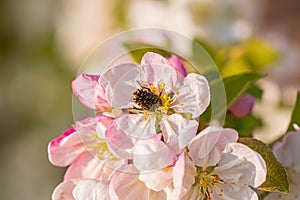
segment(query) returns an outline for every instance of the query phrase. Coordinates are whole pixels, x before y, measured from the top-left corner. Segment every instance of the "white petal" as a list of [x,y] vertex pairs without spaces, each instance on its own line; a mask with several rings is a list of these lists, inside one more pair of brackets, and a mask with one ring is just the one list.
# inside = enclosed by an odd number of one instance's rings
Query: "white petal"
[[172,183],[173,173],[172,169],[174,168],[172,167],[166,167],[166,168],[152,172],[141,173],[139,177],[140,180],[143,181],[148,188],[155,191],[160,191]]
[[265,180],[267,171],[266,170],[266,165],[264,160],[259,154],[248,147],[242,144],[238,143],[229,143],[222,154],[220,162],[218,163],[218,167],[215,168],[215,172],[224,180],[231,182],[235,182],[237,184],[245,184],[257,187],[262,184]]
[[105,89],[106,95],[106,99],[111,106],[115,108],[128,108],[131,100],[131,96],[134,90],[140,87],[138,83],[139,82],[140,68],[133,64],[122,64],[114,67],[110,68],[100,76],[99,83],[103,85]]
[[189,193],[190,193],[190,190],[193,190],[193,184],[195,183],[196,169],[193,162],[183,153],[179,156],[179,157],[173,169],[173,179],[174,191],[176,198],[176,199],[180,199]]
[[161,141],[161,139],[160,135],[154,135],[156,136],[150,138],[137,140],[137,141],[134,147],[133,162],[136,168],[140,170],[141,171],[149,171],[161,169],[168,166],[173,164],[177,158],[175,153],[165,145],[166,144]]
[[145,65],[158,64],[167,64],[169,63],[167,59],[166,59],[162,56],[159,54],[151,52],[148,52],[144,54],[141,60],[141,65]]
[[115,121],[111,123],[106,132],[105,135],[108,145],[110,149],[115,156],[126,159],[132,159],[132,155],[134,146],[137,140],[150,137],[154,134],[156,134],[155,125],[155,118],[148,118],[145,121],[145,116],[142,114],[128,114],[116,119]]
[[[111,178],[109,188],[110,196],[112,200],[129,200],[138,199],[149,200],[150,190],[143,182],[139,180],[139,174],[133,172],[135,171],[133,166],[131,165],[127,165],[115,171]],[[127,171],[131,171],[132,172],[127,172]]]
[[182,106],[174,107],[174,111],[181,113],[191,113],[193,118],[195,118],[202,114],[206,109],[208,106],[210,102],[210,94],[209,85],[207,80],[205,77],[198,74],[191,73],[189,74],[188,74],[184,80],[183,85],[182,87],[178,89],[177,101],[181,104],[182,104]]
[[300,131],[295,131],[297,132],[290,132],[285,135],[282,142],[276,142],[273,146],[273,151],[275,155],[282,164],[287,167],[294,166],[299,166],[300,169],[300,161],[299,152],[298,154],[300,147],[299,148],[300,140]]
[[257,195],[250,187],[246,186],[243,185],[243,186],[228,183],[226,184],[219,184],[216,186],[212,187],[213,192],[211,194],[212,199],[215,200],[239,200],[243,199],[248,200],[258,200],[258,196]]
[[162,132],[164,140],[167,144],[176,154],[180,154],[183,149],[187,146],[196,134],[198,127],[198,122],[194,120],[188,120],[182,117],[182,116],[178,114],[174,114],[172,115],[163,117],[163,118],[160,123],[160,125]]
[[142,72],[140,80],[142,82],[147,82],[153,84],[154,86],[158,86],[159,83],[164,83],[166,87],[166,89],[173,90],[178,83],[179,85],[177,78],[177,74],[178,74],[175,69],[168,65],[156,64],[151,64],[149,65],[143,65],[142,68]]
[[81,180],[75,187],[73,191],[73,196],[74,196],[76,200],[110,200],[108,189],[108,184],[95,180]]
[[72,179],[63,182],[58,185],[53,192],[52,196],[52,200],[74,200],[74,198],[72,194],[72,192],[74,188],[79,181],[78,179]]
[[193,138],[191,142],[188,146],[189,154],[193,161],[196,165],[205,168],[209,166],[215,166],[219,161],[221,157],[222,152],[225,148],[226,144],[233,142],[236,142],[238,138],[238,134],[235,130],[227,128],[226,129],[216,126],[210,126],[200,132],[197,136]]
[[124,115],[121,117],[115,120],[118,128],[119,129],[123,131],[128,135],[134,138],[138,139],[142,137],[147,136],[146,137],[151,134],[156,134],[156,129],[155,124],[156,120],[155,117],[147,116],[146,116],[142,114],[127,114],[129,115]]

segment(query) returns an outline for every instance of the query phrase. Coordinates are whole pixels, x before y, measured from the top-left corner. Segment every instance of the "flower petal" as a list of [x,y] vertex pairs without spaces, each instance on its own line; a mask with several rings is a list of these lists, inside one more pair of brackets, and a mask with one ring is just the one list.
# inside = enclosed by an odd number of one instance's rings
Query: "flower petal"
[[187,73],[183,65],[183,63],[180,57],[176,55],[172,55],[169,59],[165,58],[159,54],[151,52],[146,52],[148,53],[145,53],[141,61],[141,64],[142,66],[147,65],[153,65],[151,66],[157,65],[158,68],[160,64],[161,65],[168,65],[172,67],[172,68],[176,70],[177,78],[179,82],[183,82],[184,77],[188,74]]
[[298,166],[300,170],[300,161],[299,152],[298,154],[300,147],[299,148],[300,140],[300,131],[296,131],[294,132],[290,132],[285,135],[282,141],[283,142],[278,142],[274,143],[273,147],[273,151],[278,160],[286,167],[297,166]]
[[175,199],[181,199],[189,193],[191,193],[190,189],[191,190],[193,190],[193,184],[195,183],[196,169],[193,162],[183,153],[182,153],[177,160],[173,169],[173,181],[174,189]]
[[120,200],[118,199],[126,200],[141,199],[145,200],[149,200],[150,190],[143,182],[139,180],[139,175],[133,165],[129,165],[122,167],[115,171],[111,177],[109,187],[110,196],[112,200]]
[[169,65],[171,66],[184,77],[188,76],[187,75],[187,72],[185,68],[182,60],[179,56],[175,55],[173,55],[169,58],[168,59]]
[[74,195],[73,197],[72,192],[74,188],[79,181],[80,180],[75,179],[71,179],[63,182],[58,185],[53,192],[52,196],[52,200],[75,200]]
[[149,171],[161,169],[168,166],[173,164],[177,158],[175,153],[165,145],[166,144],[161,141],[161,135],[154,135],[153,137],[145,138],[137,140],[137,141],[134,147],[133,162],[136,168],[141,171]]
[[196,134],[198,127],[198,122],[194,120],[188,120],[178,114],[171,114],[173,115],[163,117],[160,123],[161,130],[163,135],[164,141],[176,154],[180,154],[183,149],[188,145]]
[[97,75],[80,74],[72,83],[72,88],[74,93],[78,98],[83,105],[91,109],[104,110],[110,108],[110,107],[106,100],[105,99],[105,93],[104,88],[100,85],[98,83],[99,76]]
[[156,133],[155,126],[155,118],[149,118],[145,121],[145,116],[142,114],[128,114],[116,119],[115,121],[111,123],[106,132],[105,135],[108,145],[113,153],[117,156],[126,159],[132,159],[133,147],[137,140],[142,138],[146,138]]
[[244,199],[251,200],[258,200],[258,197],[256,193],[249,187],[245,185],[239,185],[227,183],[228,184],[217,184],[217,186],[212,187],[211,199],[218,200],[225,200],[223,199],[230,200]]
[[92,141],[92,143],[94,142],[91,138],[94,136],[99,136],[99,138],[104,139],[104,134],[107,128],[111,122],[115,119],[104,115],[98,115],[94,117],[85,118],[84,120],[78,121],[75,123],[75,127],[79,134],[80,138],[85,145],[89,145]]
[[49,160],[53,165],[62,167],[67,166],[72,163],[73,160],[79,155],[83,152],[85,151],[85,149],[78,135],[77,131],[73,128],[71,128],[64,132],[60,137],[56,138],[49,143],[48,148],[48,154]]
[[169,64],[169,61],[165,58],[159,54],[151,52],[148,52],[144,54],[141,60],[141,65],[149,65],[153,64],[162,65]]
[[82,180],[76,185],[73,191],[73,196],[74,196],[76,200],[110,200],[108,189],[108,184],[100,181],[94,180]]
[[222,152],[225,148],[226,144],[233,142],[236,142],[238,138],[238,134],[235,130],[227,128],[224,129],[220,127],[216,126],[210,126],[202,131],[192,139],[191,143],[188,146],[189,154],[193,161],[196,165],[205,168],[209,166],[215,166],[219,161],[221,157]]
[[238,143],[231,143],[226,145],[226,147],[222,154],[221,159],[218,165],[215,169],[215,171],[220,177],[222,179],[232,183],[250,185],[256,187],[260,186],[266,179],[266,172],[267,174],[266,165],[264,159],[256,152],[251,149],[245,145]]
[[90,153],[86,151],[76,158],[68,168],[65,174],[64,179],[65,180],[77,178],[86,179],[99,179],[99,180],[106,176],[110,173],[109,169],[104,166],[100,161],[93,157]]
[[150,64],[148,65],[142,65],[142,72],[140,81],[143,82],[147,82],[152,84],[155,86],[159,86],[160,83],[164,83],[164,84],[168,90],[172,90],[174,89],[176,85],[181,84],[177,78],[177,76],[180,76],[172,67],[168,65],[156,64]]
[[174,107],[174,110],[179,113],[191,113],[193,118],[195,118],[202,114],[206,109],[208,106],[210,102],[210,92],[208,83],[207,79],[203,76],[193,73],[189,73],[184,80],[183,85],[182,87],[178,89],[178,91],[177,100],[179,104],[182,104],[182,106]]
[[141,173],[139,176],[139,179],[144,182],[147,187],[152,190],[156,191],[160,191],[172,183],[173,174],[172,171],[173,167],[168,167],[152,172]]
[[106,98],[108,102],[112,107],[117,108],[129,108],[132,92],[141,86],[139,86],[140,76],[140,72],[141,68],[133,64],[121,64],[114,67],[110,68],[106,71],[100,76],[99,83],[104,86],[106,94]]

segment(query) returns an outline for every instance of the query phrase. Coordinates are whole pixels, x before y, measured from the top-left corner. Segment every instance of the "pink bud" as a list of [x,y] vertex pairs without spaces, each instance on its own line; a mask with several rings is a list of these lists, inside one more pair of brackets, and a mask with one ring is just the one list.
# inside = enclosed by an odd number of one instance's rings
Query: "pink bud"
[[246,95],[241,97],[237,99],[229,109],[230,112],[234,115],[239,118],[242,118],[250,114],[252,111],[254,104],[255,99],[253,95],[248,94]]

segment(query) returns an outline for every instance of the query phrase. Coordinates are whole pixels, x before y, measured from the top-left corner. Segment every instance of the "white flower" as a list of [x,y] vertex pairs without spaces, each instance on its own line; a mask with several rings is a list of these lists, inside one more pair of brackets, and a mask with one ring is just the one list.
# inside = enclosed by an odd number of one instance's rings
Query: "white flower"
[[238,137],[237,132],[231,129],[223,129],[215,127],[210,127],[203,132],[197,135],[188,146],[189,152],[181,154],[174,167],[173,172],[173,185],[168,187],[167,192],[169,199],[188,200],[192,199],[215,200],[234,200],[241,199],[254,200],[258,199],[257,194],[248,186],[257,187],[265,181],[266,175],[266,166],[262,157],[257,153],[248,147],[242,144],[236,142]]

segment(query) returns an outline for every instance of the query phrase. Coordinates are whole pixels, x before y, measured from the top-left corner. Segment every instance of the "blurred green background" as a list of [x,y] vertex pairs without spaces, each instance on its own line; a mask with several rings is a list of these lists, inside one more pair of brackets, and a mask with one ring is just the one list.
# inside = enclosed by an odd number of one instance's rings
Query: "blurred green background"
[[[205,46],[209,46],[211,52],[224,75],[233,74],[253,70],[253,65],[245,65],[245,60],[254,55],[255,66],[263,65],[267,67],[262,69],[254,69],[270,75],[259,83],[264,91],[263,101],[255,109],[256,114],[265,120],[265,127],[257,132],[257,137],[268,141],[268,135],[273,133],[282,134],[289,119],[290,107],[293,103],[300,85],[299,55],[300,51],[300,2],[296,0],[283,1],[257,0],[247,0],[243,1],[235,0],[132,0],[128,1],[116,0],[107,1],[103,0],[64,0],[60,1],[50,0],[37,1],[31,0],[20,1],[14,0],[5,0],[0,2],[0,59],[1,63],[0,86],[0,187],[1,199],[16,200],[37,200],[50,199],[53,189],[62,180],[64,169],[52,166],[49,162],[47,156],[47,145],[50,140],[58,136],[73,124],[72,109],[72,96],[70,84],[75,77],[79,66],[90,50],[100,42],[116,33],[133,28],[152,26],[171,29],[201,40]],[[230,58],[230,62],[221,62],[225,55]],[[268,62],[265,52],[272,62]]]

